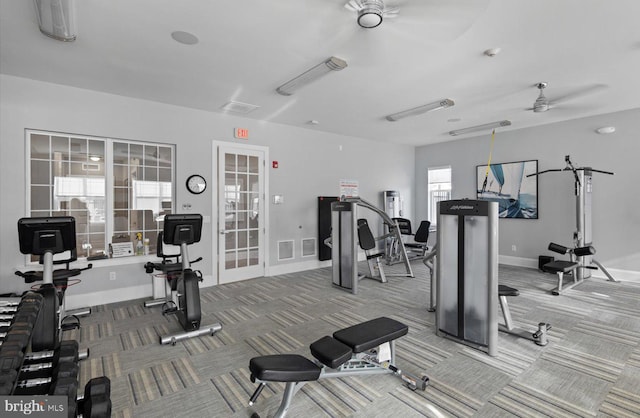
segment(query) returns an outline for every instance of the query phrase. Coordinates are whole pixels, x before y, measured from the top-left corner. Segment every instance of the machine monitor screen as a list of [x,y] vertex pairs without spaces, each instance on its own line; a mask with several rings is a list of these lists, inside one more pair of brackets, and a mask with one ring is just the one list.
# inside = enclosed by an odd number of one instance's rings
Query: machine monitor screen
[[43,255],[47,252],[51,252],[55,254],[75,250],[76,244],[75,218],[68,216],[63,217],[44,217],[22,218],[18,222],[18,227],[20,251],[24,254]]
[[180,245],[183,243],[192,244],[200,241],[201,237],[202,223],[203,219],[201,214],[167,214],[164,219],[163,240],[164,244]]

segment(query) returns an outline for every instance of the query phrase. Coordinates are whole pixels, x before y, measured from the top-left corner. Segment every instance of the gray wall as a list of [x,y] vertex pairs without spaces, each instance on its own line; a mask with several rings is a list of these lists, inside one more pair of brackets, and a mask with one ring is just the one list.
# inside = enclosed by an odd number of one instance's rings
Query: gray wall
[[[0,75],[0,168],[0,278],[0,292],[20,291],[27,287],[12,273],[26,261],[18,250],[16,220],[26,215],[25,152],[24,130],[28,128],[125,139],[177,144],[177,207],[190,202],[193,212],[211,216],[216,180],[211,178],[214,172],[213,141],[233,141],[233,127],[249,128],[250,136],[248,143],[268,147],[270,159],[279,161],[279,169],[269,168],[270,194],[284,194],[284,205],[271,205],[269,225],[270,271],[295,270],[315,267],[308,258],[301,259],[299,242],[301,238],[317,237],[316,196],[338,195],[340,178],[359,180],[361,197],[378,203],[381,190],[394,189],[402,191],[410,216],[414,186],[414,147],[398,146],[270,123],[123,97],[9,76]],[[109,291],[108,299],[125,295],[136,287],[151,284],[142,267],[143,262],[118,266],[111,260],[109,265],[94,263],[94,269],[81,275],[83,282],[69,292],[75,295]],[[204,225],[202,242],[190,249],[190,257],[203,256],[205,261],[197,265],[204,275],[212,277],[211,285],[216,281],[216,267],[212,264],[214,246],[212,240],[211,225]],[[210,186],[202,195],[195,196],[186,193],[184,180],[192,173],[204,174]],[[276,241],[296,239],[296,259],[278,263]],[[109,271],[116,271],[118,279],[114,282],[108,279]]]
[[[640,109],[610,114],[496,134],[492,163],[537,159],[539,170],[565,167],[564,156],[569,154],[574,165],[615,172],[614,176],[595,174],[593,180],[593,242],[597,252],[596,258],[610,270],[620,270],[620,274],[640,272],[640,196],[638,192],[640,147],[637,135],[640,124]],[[539,177],[539,220],[501,219],[499,225],[500,255],[532,260],[543,254],[554,255],[545,249],[551,241],[571,246],[575,224],[575,200],[572,175],[567,173],[547,173]],[[475,198],[476,165],[486,165],[489,153],[491,134],[477,137],[416,148],[416,214],[418,218],[427,218],[427,169],[431,167],[452,165],[453,198]],[[618,131],[609,135],[598,135],[594,131],[597,127],[614,125]],[[512,245],[516,245],[517,251],[512,252]]]

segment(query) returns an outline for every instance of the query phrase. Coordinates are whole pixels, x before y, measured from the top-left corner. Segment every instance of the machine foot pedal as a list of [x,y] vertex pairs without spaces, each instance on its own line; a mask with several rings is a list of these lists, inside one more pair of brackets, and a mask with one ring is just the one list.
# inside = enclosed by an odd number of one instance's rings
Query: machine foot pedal
[[80,319],[75,315],[69,315],[62,319],[61,324],[61,330],[63,331],[67,331],[75,329],[80,329]]

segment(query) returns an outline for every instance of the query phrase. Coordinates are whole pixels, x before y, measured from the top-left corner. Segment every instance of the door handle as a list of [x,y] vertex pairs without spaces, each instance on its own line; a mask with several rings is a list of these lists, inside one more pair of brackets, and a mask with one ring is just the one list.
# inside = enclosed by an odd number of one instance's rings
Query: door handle
[[222,230],[220,230],[220,235],[225,235],[226,231]]

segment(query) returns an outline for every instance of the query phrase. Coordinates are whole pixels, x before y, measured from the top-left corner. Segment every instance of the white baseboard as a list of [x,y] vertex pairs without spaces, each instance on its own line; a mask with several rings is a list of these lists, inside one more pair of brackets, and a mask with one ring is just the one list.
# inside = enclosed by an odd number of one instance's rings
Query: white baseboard
[[[511,256],[499,255],[499,263],[507,265],[538,269],[538,260]],[[640,271],[634,271],[610,268],[605,267],[614,279],[618,281],[640,283]],[[592,277],[600,279],[607,279],[606,275],[599,269],[592,271]]]
[[141,298],[152,297],[152,286],[150,282],[149,284],[132,287],[120,288],[115,289],[76,295],[69,294],[65,295],[65,306],[66,310],[71,310],[106,304],[126,301]]
[[510,256],[503,255],[499,255],[499,264],[531,268],[538,268],[538,260],[526,258]]
[[[152,294],[152,285],[148,284],[76,295],[70,294],[65,295],[66,309],[71,310],[93,306],[142,298],[150,298]],[[269,276],[287,274],[331,266],[331,260],[321,261],[316,259],[295,263],[282,264],[268,267]],[[499,260],[500,264],[538,269],[538,260],[526,258],[500,255]],[[608,272],[618,281],[640,283],[640,271],[635,271],[607,268]],[[216,284],[212,276],[206,276],[202,287],[208,287]],[[600,279],[607,279],[601,270],[593,270],[592,277]]]
[[331,266],[331,260],[321,261],[315,259],[308,261],[293,263],[275,265],[269,266],[269,276],[272,276],[292,273],[309,270]]
[[[631,271],[627,270],[607,268],[605,265],[605,267],[607,270],[616,281],[640,283],[640,272],[636,271]],[[598,269],[593,271],[592,276],[593,277],[607,280],[608,279],[602,271]]]

